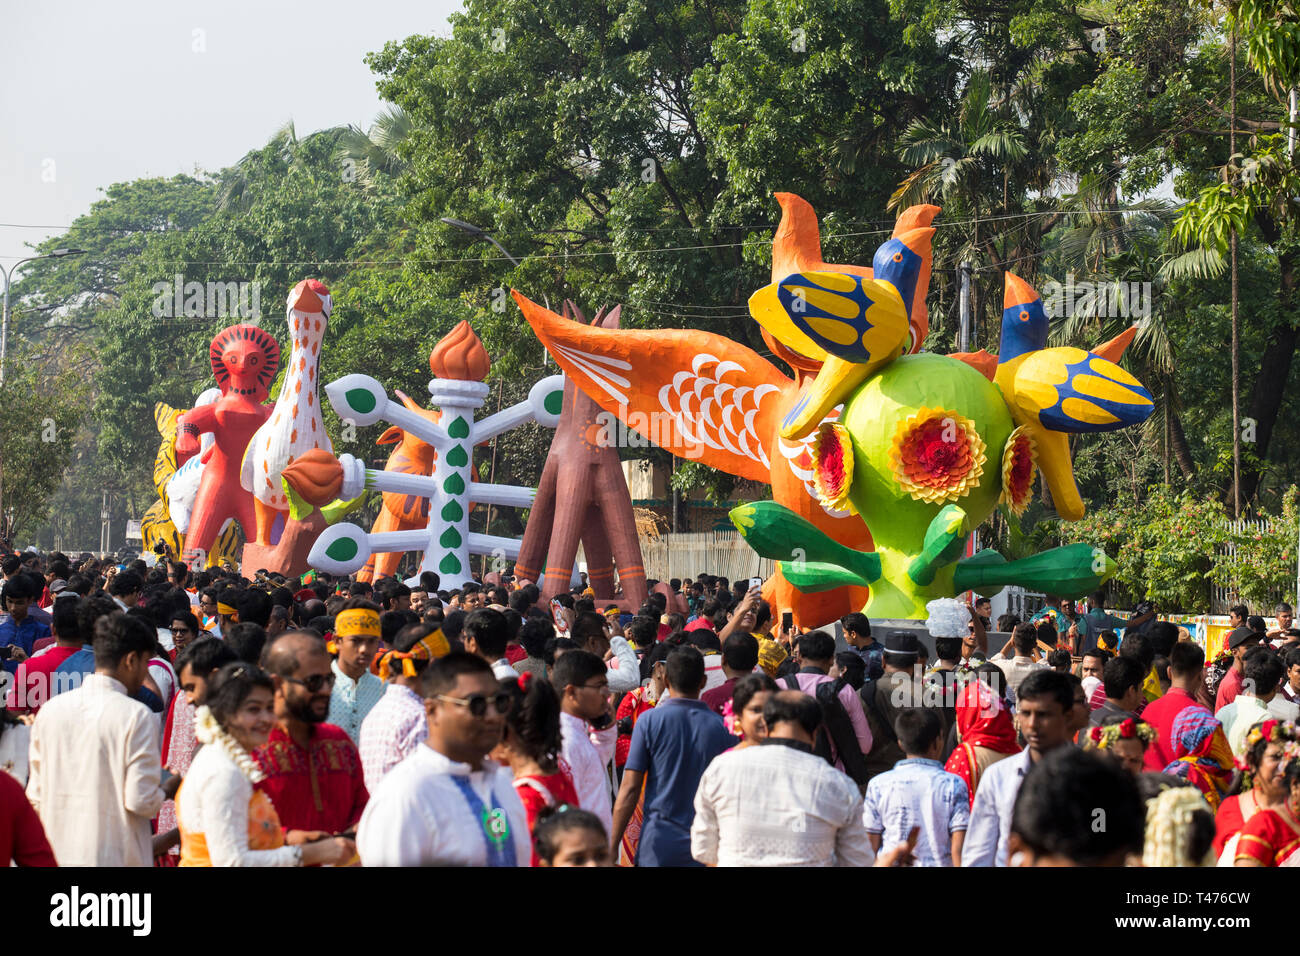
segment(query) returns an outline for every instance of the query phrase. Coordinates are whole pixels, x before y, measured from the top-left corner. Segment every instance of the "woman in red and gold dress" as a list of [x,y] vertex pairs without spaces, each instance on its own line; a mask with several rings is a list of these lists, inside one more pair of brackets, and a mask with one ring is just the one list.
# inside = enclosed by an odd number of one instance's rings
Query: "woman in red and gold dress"
[[1252,728],[1247,736],[1245,753],[1237,762],[1243,772],[1242,793],[1225,798],[1216,813],[1216,834],[1214,846],[1219,866],[1233,866],[1237,860],[1239,838],[1245,826],[1261,811],[1281,809],[1289,794],[1281,770],[1287,746],[1295,746],[1296,736],[1294,724],[1277,720],[1267,720]]
[[[667,689],[665,674],[666,658],[672,646],[665,642],[653,646],[642,661],[642,684],[624,697],[616,712],[616,720],[619,730],[616,746],[615,763],[620,770],[627,761],[633,729],[639,717],[655,707]],[[644,786],[620,843],[618,866],[633,866],[643,819]]]
[[[511,767],[514,777],[514,786],[526,812],[530,835],[534,834],[539,815],[544,808],[579,804],[570,770],[560,755],[562,747],[559,698],[548,681],[527,672],[516,678],[505,678],[500,681],[501,690],[512,695],[511,707],[506,715],[503,739],[490,755],[495,762]],[[531,865],[538,866],[537,853],[533,849]]]
[[1300,847],[1300,745],[1293,741],[1285,744],[1280,773],[1287,795],[1280,804],[1256,813],[1245,824],[1238,835],[1234,862],[1235,866],[1285,867],[1300,866],[1300,855],[1296,852]]

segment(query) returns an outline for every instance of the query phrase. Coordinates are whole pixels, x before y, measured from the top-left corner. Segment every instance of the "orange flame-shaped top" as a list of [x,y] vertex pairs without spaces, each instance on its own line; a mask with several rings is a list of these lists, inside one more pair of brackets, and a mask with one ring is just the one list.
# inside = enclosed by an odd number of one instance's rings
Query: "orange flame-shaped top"
[[481,341],[473,331],[468,321],[461,321],[455,328],[436,344],[430,355],[429,364],[435,378],[466,381],[482,381],[487,377],[490,367],[490,359]]

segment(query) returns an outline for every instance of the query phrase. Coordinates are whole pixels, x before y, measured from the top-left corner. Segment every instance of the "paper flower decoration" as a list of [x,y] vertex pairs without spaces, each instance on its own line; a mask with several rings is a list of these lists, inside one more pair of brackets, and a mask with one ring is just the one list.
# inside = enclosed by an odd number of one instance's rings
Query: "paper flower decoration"
[[951,598],[939,598],[925,604],[929,615],[925,623],[926,630],[933,638],[946,638],[965,637],[970,616],[969,610],[960,602]]
[[823,505],[838,510],[856,513],[849,498],[849,492],[852,483],[854,458],[851,440],[847,429],[836,423],[823,423],[814,438],[812,451],[815,464],[814,485]]
[[1002,491],[999,502],[1007,504],[1012,513],[1018,516],[1024,512],[1032,497],[1032,488],[1036,465],[1036,447],[1033,437],[1024,426],[1018,426],[1010,435],[1004,448],[1002,462]]
[[1119,739],[1139,739],[1145,748],[1156,740],[1156,731],[1144,721],[1128,718],[1118,723],[1092,727],[1089,731],[1089,738],[1093,746],[1099,749],[1110,749]]
[[889,460],[898,484],[914,499],[931,503],[949,502],[965,496],[979,484],[986,460],[986,446],[972,421],[954,412],[923,407],[900,423],[894,435],[889,453]]

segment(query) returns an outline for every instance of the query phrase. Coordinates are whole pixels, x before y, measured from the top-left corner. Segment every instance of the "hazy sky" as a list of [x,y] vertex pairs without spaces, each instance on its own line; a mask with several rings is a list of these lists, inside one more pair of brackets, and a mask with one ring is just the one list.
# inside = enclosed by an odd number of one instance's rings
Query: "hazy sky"
[[95,201],[109,184],[149,176],[167,176],[230,165],[292,119],[299,137],[319,129],[348,123],[367,128],[382,105],[364,55],[413,34],[447,34],[447,16],[461,6],[458,0],[315,0],[311,4],[244,0],[59,0],[6,4],[0,22],[0,186],[0,261],[6,268],[30,253],[24,245],[58,233]]

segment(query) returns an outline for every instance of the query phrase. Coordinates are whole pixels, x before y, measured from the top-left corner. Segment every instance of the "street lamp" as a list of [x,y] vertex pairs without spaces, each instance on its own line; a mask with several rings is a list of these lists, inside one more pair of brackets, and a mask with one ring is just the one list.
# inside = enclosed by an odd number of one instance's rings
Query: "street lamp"
[[469,223],[449,217],[441,217],[440,221],[457,228],[475,238],[485,239],[493,245],[516,267],[520,267],[520,261],[514,257],[493,237],[481,228]]
[[[467,222],[449,217],[441,217],[439,221],[457,228],[475,238],[485,239],[494,245],[516,268],[522,263],[514,257],[492,236],[480,227]],[[548,363],[548,353],[543,349],[544,368]],[[544,295],[544,304],[549,310],[549,299]]]
[[0,271],[4,277],[3,301],[2,318],[0,318],[0,388],[4,387],[5,361],[7,353],[7,340],[10,316],[9,303],[10,284],[13,274],[19,266],[27,262],[43,259],[58,258],[85,253],[85,250],[70,248],[54,249],[51,253],[26,258],[15,262],[7,271],[0,265]]

